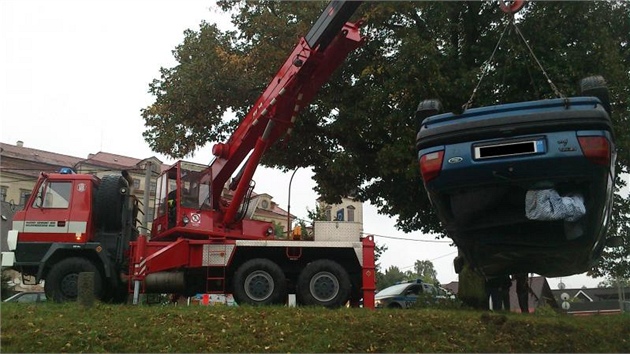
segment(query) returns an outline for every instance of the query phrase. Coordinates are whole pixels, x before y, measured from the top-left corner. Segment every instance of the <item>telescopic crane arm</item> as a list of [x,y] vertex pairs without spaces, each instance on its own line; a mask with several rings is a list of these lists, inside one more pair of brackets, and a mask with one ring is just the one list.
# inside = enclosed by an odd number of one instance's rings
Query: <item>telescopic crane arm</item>
[[212,205],[214,210],[221,210],[221,196],[224,185],[243,161],[251,153],[239,175],[232,200],[223,215],[222,223],[227,226],[235,222],[238,209],[249,187],[250,182],[264,152],[283,135],[290,132],[301,109],[310,104],[317,92],[346,58],[348,54],[363,44],[364,40],[359,31],[362,22],[352,23],[346,22],[361,3],[357,1],[332,1],[327,7],[306,36],[302,38],[260,97],[256,101],[227,142],[215,144],[212,150],[215,158],[207,169],[203,182],[210,181],[212,190]]

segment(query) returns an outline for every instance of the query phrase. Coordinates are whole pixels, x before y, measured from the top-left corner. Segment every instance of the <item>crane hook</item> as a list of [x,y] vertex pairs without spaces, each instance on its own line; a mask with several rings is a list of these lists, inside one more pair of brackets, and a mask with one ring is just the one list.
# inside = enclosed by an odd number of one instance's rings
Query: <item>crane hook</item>
[[513,14],[519,11],[524,5],[525,1],[523,0],[499,0],[499,4],[503,12],[510,14]]

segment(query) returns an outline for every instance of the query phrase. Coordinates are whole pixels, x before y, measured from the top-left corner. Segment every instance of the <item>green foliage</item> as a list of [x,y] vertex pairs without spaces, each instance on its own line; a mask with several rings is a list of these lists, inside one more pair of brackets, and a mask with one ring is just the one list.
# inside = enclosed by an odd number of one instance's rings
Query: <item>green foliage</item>
[[463,308],[463,303],[459,299],[455,298],[436,298],[434,294],[423,293],[418,296],[418,298],[411,308],[414,309],[424,308],[448,310],[455,310]]
[[415,274],[416,278],[422,279],[425,282],[431,284],[438,284],[437,276],[437,272],[434,267],[433,263],[429,260],[417,260],[414,265]]
[[385,251],[389,248],[385,244],[381,245],[375,243],[375,249],[374,253],[375,259],[375,269],[377,273],[377,281],[378,283],[379,276],[382,275],[380,271],[381,266],[379,262],[380,258]]
[[[301,113],[294,128],[293,136],[272,147],[262,160],[265,165],[286,170],[312,165],[318,192],[326,202],[333,203],[351,192],[361,200],[371,202],[384,214],[397,217],[397,227],[406,232],[417,230],[440,234],[443,230],[423,189],[414,146],[418,124],[413,117],[418,102],[427,98],[439,98],[447,111],[459,111],[477,85],[482,65],[490,56],[508,19],[495,2],[468,2],[365,2],[354,16],[368,21],[362,32],[370,38],[365,46],[355,51],[320,91],[314,103]],[[213,25],[202,23],[198,30],[186,30],[184,42],[175,48],[176,67],[161,69],[161,77],[150,83],[149,92],[155,96],[155,102],[141,111],[147,128],[143,136],[154,150],[175,157],[187,156],[200,146],[225,139],[238,120],[242,118],[301,36],[305,34],[327,3],[322,2],[220,1],[221,9],[233,12],[232,20],[238,31],[222,33]],[[616,133],[619,171],[627,171],[630,160],[630,47],[628,43],[630,3],[621,1],[530,2],[519,14],[518,26],[559,91],[568,96],[578,94],[579,79],[600,73],[607,79],[611,93],[614,129]],[[506,35],[475,97],[474,106],[554,97],[554,92],[519,37],[512,29]],[[592,274],[628,273],[629,226],[626,220],[630,210],[627,200],[616,198],[612,232],[625,236],[625,250],[606,250],[605,258],[626,260],[612,263],[602,260]]]
[[284,352],[466,352],[594,352],[625,353],[630,352],[628,336],[630,317],[626,316],[529,316],[509,313],[500,316],[474,311],[424,309],[412,310],[377,310],[344,308],[336,310],[320,308],[196,306],[121,306],[97,304],[87,312],[76,304],[43,303],[38,305],[16,304],[3,304],[1,313],[2,333],[2,351],[8,353],[63,352],[118,353],[179,352],[184,353],[229,352],[239,353]]
[[326,216],[325,209],[324,209],[318,205],[317,204],[314,210],[307,208],[307,216],[312,222],[317,221],[326,221]]
[[620,186],[626,186],[626,184],[619,176],[617,179],[617,192],[614,197],[613,206],[614,212],[610,222],[607,237],[620,237],[624,240],[622,246],[618,247],[610,247],[604,248],[602,256],[588,274],[594,277],[605,277],[611,279],[630,279],[630,198],[620,195],[619,190]]
[[280,223],[274,221],[272,222],[274,230],[274,234],[275,238],[282,239],[286,239],[288,238],[287,233],[285,230],[285,227]]
[[534,313],[535,316],[544,316],[548,317],[559,316],[562,314],[560,309],[551,307],[551,306],[547,304],[543,305],[545,306],[537,307]]
[[1,279],[1,291],[0,289],[1,300],[4,300],[13,294],[11,293],[12,288],[10,287],[9,282],[11,279],[11,277],[3,271],[0,273]]
[[485,281],[483,277],[470,269],[470,268],[466,263],[459,275],[459,287],[457,296],[466,306],[477,309],[488,309],[488,300],[486,296]]
[[402,281],[407,280],[407,274],[401,271],[398,267],[394,266],[390,266],[384,273],[377,273],[377,290],[381,290],[388,287],[393,285],[398,282]]
[[417,260],[414,266],[415,271],[401,271],[397,266],[391,266],[383,273],[378,270],[377,277],[377,289],[381,290],[398,282],[412,280],[421,279],[425,282],[431,284],[439,285],[437,278],[437,273],[435,270],[432,262],[428,260],[421,261]]

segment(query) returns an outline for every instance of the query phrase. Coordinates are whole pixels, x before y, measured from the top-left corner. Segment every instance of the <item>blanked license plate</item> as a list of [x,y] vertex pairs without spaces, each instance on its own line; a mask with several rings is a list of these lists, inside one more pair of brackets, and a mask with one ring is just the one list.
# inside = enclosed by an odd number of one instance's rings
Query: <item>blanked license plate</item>
[[474,154],[474,159],[479,160],[515,156],[535,154],[541,154],[546,152],[546,146],[543,138],[537,138],[533,139],[529,139],[525,140],[496,142],[491,143],[477,144],[473,146]]

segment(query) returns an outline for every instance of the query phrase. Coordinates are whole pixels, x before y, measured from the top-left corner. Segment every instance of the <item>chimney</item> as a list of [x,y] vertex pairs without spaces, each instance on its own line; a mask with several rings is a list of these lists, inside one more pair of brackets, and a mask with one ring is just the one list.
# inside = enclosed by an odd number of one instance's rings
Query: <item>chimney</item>
[[90,159],[94,157],[94,154],[90,153],[88,155],[88,159]]
[[19,140],[16,142],[16,146],[19,147],[23,147],[23,143],[24,145],[23,141]]

